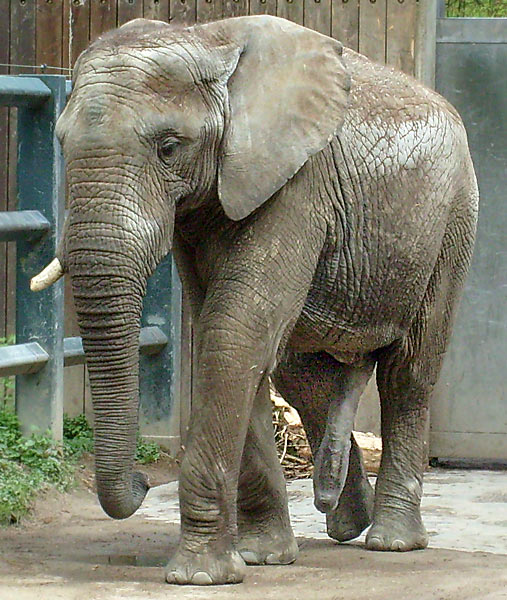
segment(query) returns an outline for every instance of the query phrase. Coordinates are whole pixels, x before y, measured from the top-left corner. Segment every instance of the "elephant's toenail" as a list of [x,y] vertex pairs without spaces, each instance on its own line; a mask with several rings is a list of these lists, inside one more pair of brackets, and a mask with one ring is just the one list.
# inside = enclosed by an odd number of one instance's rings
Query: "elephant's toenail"
[[280,557],[273,553],[270,553],[266,558],[265,562],[269,565],[281,564],[281,562]]
[[175,571],[171,571],[166,573],[166,582],[172,584],[180,584],[184,583],[182,580],[181,574]]
[[258,565],[260,563],[258,555],[252,551],[244,550],[239,550],[239,552],[244,561],[248,564],[256,564]]
[[191,582],[192,584],[199,585],[210,585],[213,583],[212,579],[208,573],[204,572],[196,572],[193,576]]
[[373,551],[383,550],[384,548],[383,544],[381,539],[377,537],[372,537],[367,540],[366,547],[369,550],[375,550]]
[[391,546],[392,550],[397,551],[405,551],[406,549],[406,543],[401,540],[394,540]]

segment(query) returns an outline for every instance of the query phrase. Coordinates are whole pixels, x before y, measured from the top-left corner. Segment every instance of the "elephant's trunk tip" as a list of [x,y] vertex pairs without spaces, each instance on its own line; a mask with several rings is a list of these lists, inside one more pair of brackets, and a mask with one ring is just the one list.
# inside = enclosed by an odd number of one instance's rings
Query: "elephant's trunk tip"
[[44,290],[60,279],[64,273],[63,267],[58,258],[54,258],[40,273],[32,278],[30,282],[30,289],[35,292]]
[[150,487],[147,476],[141,472],[134,472],[132,478],[131,493],[124,497],[119,498],[112,494],[110,490],[105,490],[101,489],[102,486],[98,485],[98,493],[100,504],[107,515],[114,519],[121,520],[129,517],[136,512],[141,505]]

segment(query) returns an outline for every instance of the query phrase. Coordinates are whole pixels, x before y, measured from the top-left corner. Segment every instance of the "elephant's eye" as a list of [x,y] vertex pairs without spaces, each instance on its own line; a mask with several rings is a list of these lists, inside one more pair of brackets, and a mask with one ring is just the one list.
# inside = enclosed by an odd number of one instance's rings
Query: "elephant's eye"
[[157,147],[158,155],[161,160],[166,160],[170,158],[175,149],[180,143],[178,139],[170,137],[172,138],[167,138],[159,141]]

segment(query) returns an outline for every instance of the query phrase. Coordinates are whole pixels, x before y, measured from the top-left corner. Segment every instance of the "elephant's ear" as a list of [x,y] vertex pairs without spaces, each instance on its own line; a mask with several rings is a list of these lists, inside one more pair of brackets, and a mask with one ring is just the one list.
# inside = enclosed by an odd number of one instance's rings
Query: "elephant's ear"
[[231,19],[204,26],[211,29],[216,27],[220,34],[239,46],[239,59],[227,83],[230,108],[230,119],[227,123],[219,169],[218,187],[220,200],[227,215],[235,221],[247,216],[275,193],[298,171],[308,158],[322,149],[338,131],[345,116],[350,80],[341,58],[342,45],[333,39],[280,18],[264,16]]

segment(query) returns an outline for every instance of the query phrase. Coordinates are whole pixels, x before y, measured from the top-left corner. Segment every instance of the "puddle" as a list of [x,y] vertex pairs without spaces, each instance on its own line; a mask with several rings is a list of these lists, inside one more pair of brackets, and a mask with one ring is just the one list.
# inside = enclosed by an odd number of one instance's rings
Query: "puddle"
[[167,556],[147,555],[127,555],[117,554],[115,555],[100,555],[92,556],[87,559],[87,562],[91,562],[95,564],[105,564],[115,566],[126,566],[149,567],[164,567],[167,563],[168,559]]

